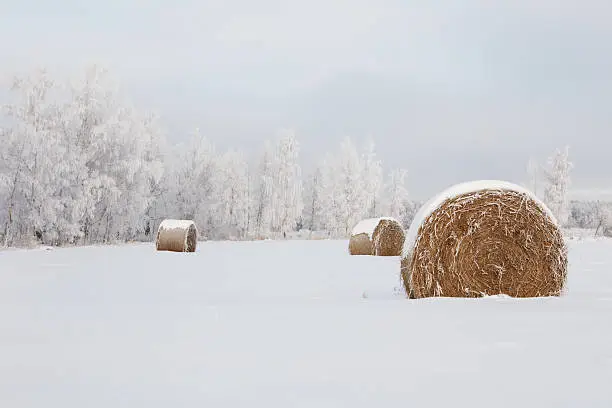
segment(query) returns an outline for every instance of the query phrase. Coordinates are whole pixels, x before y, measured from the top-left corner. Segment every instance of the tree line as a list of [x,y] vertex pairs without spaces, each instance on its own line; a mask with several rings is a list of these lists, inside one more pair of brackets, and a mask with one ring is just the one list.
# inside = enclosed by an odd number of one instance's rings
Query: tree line
[[[125,99],[107,71],[91,65],[74,82],[55,81],[45,69],[13,78],[9,87],[9,102],[3,106],[0,121],[0,246],[12,246],[39,243],[50,245],[85,244],[152,239],[160,222],[166,218],[192,219],[197,223],[200,239],[262,239],[283,237],[296,231],[312,231],[329,238],[345,238],[360,219],[385,215],[396,217],[407,229],[420,203],[412,201],[406,186],[406,169],[396,169],[385,174],[372,140],[359,146],[346,137],[335,150],[325,153],[312,172],[304,175],[300,164],[300,145],[293,131],[285,130],[264,143],[260,152],[250,155],[238,149],[219,151],[207,137],[195,129],[185,143],[170,146],[156,116],[138,110]],[[556,150],[544,167],[530,159],[527,167],[528,187],[544,200],[563,226],[609,230],[612,212],[608,203],[569,201],[568,194],[573,166],[566,148]]]
[[138,110],[124,99],[108,72],[92,65],[74,82],[58,82],[45,69],[12,79],[9,89],[10,102],[3,106],[0,122],[0,241],[3,247],[36,243],[51,245],[83,244],[152,239],[160,222],[165,218],[193,219],[199,228],[200,239],[260,239],[280,237],[297,230],[324,231],[327,237],[346,237],[353,225],[362,218],[390,214],[408,225],[416,204],[410,200],[405,183],[406,170],[398,169],[385,176],[373,142],[360,147],[346,137],[335,152],[328,152],[312,173],[304,175],[299,163],[300,144],[291,130],[282,131],[275,139],[266,141],[260,153],[250,157],[238,148],[219,152],[212,142],[196,129],[187,142],[172,146],[168,143],[156,116]]

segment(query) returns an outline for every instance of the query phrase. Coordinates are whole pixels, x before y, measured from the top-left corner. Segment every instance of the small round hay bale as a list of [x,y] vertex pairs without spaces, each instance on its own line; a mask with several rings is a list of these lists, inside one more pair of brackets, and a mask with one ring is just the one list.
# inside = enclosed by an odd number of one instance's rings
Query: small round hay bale
[[450,297],[478,297],[503,294],[513,297],[560,296],[563,290],[567,275],[567,250],[562,233],[555,218],[547,207],[529,191],[513,184],[501,181],[479,181],[456,185],[446,190],[425,204],[417,214],[407,234],[402,253],[401,276],[406,292],[410,298],[419,298],[439,296]]
[[373,255],[373,247],[372,242],[368,234],[364,233],[360,233],[356,235],[351,235],[349,242],[349,251],[350,255]]
[[351,236],[349,242],[349,253],[352,255],[373,255],[374,251],[372,239],[374,230],[380,221],[380,218],[372,218],[368,219],[365,219],[356,224],[351,233]]
[[371,218],[360,221],[353,229],[349,243],[349,254],[354,255],[400,256],[401,251],[404,240],[404,232],[399,222],[392,218],[386,216],[381,218]]
[[405,238],[405,233],[400,223],[396,219],[386,217],[381,219],[373,231],[373,251],[375,256],[400,256],[401,254]]
[[160,225],[158,229],[156,241],[156,250],[161,251],[186,252],[195,252],[197,241],[197,229],[195,223],[190,220],[181,220],[165,219]]

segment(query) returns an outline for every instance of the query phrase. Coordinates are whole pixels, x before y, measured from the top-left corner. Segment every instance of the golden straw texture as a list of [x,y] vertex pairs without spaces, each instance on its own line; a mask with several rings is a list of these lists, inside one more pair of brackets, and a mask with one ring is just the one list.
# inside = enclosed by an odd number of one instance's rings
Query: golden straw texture
[[561,231],[540,205],[528,195],[522,192],[499,189],[482,189],[446,199],[420,225],[414,247],[401,261],[401,277],[409,298],[420,298],[436,296],[455,297],[477,297],[501,294],[518,297],[557,296],[561,294],[567,278],[567,250]]
[[390,218],[382,218],[374,230],[372,239],[373,243],[374,255],[379,256],[397,256],[401,255],[405,237],[404,230],[399,222]]

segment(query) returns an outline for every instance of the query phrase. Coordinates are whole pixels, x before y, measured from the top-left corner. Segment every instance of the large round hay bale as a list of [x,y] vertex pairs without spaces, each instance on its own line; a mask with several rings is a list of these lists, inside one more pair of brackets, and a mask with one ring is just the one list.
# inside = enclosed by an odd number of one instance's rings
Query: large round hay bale
[[179,220],[167,219],[162,221],[158,229],[156,241],[156,250],[161,251],[188,252],[195,252],[197,241],[197,229],[195,223],[190,220]]
[[400,256],[401,254],[405,238],[405,234],[401,224],[396,219],[385,217],[387,218],[381,218],[374,230],[373,235],[373,251],[375,256]]
[[500,294],[516,297],[559,296],[562,292],[566,281],[567,269],[567,250],[562,233],[555,218],[547,207],[529,191],[513,184],[501,181],[479,181],[456,185],[446,190],[426,203],[416,215],[407,234],[402,253],[401,270],[402,281],[409,297],[418,298],[438,296],[451,297],[477,297]]

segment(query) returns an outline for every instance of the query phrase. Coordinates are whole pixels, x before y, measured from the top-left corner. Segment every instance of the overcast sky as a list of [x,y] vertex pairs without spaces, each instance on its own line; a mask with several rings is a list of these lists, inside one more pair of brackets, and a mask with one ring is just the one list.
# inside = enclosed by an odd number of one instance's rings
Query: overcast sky
[[75,73],[88,62],[106,65],[139,107],[159,112],[173,142],[181,140],[197,125],[221,148],[236,146],[251,152],[283,128],[294,128],[301,143],[305,167],[311,166],[326,151],[335,149],[345,135],[359,142],[372,136],[386,167],[405,167],[410,173],[409,186],[416,198],[424,198],[453,183],[469,179],[498,178],[523,182],[527,160],[531,155],[543,162],[554,149],[568,144],[575,164],[573,179],[576,194],[612,189],[612,2],[601,0],[439,0],[397,1],[375,0],[241,1],[152,0],[148,1],[110,0],[0,0],[0,68],[5,72],[23,71],[42,65],[57,73]]

